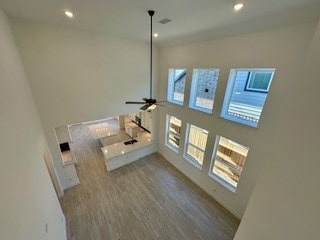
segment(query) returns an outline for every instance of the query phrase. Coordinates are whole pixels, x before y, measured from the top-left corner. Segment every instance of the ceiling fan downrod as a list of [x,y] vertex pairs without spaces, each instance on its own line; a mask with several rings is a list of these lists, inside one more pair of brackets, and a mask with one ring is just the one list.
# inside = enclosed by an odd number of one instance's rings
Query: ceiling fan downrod
[[152,99],[152,72],[153,56],[153,23],[152,18],[155,12],[156,11],[150,10],[149,9],[148,13],[150,17],[150,99]]

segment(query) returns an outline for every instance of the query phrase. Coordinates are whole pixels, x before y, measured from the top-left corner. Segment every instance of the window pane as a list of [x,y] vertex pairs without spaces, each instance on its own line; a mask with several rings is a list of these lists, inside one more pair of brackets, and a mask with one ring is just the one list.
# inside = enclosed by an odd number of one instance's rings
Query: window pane
[[265,70],[254,69],[248,70],[238,70],[234,69],[236,70],[231,70],[222,110],[221,117],[233,121],[253,127],[257,127],[265,102],[267,98],[268,92],[274,73],[275,69]]
[[176,102],[177,101],[183,102],[184,98],[184,93],[185,81],[185,77],[181,78],[177,78],[175,82],[174,83],[174,93],[173,98]]
[[180,134],[181,126],[181,120],[179,120],[179,119],[172,116],[170,116],[170,122],[169,120],[170,128],[170,132],[177,133],[175,134]]
[[191,145],[188,145],[187,148],[187,153],[188,155],[193,157],[193,159],[194,159],[201,165],[202,165],[204,156],[204,152],[196,148]]
[[203,164],[204,154],[206,146],[208,135],[208,131],[205,130],[200,128],[193,125],[188,124],[187,133],[185,154],[184,155],[187,160],[190,160],[200,166]]
[[178,136],[177,138],[177,136],[170,133],[169,134],[169,143],[176,148],[179,148],[179,144],[180,140]]
[[168,80],[168,86],[167,99],[168,101],[176,104],[183,105],[186,76],[186,69],[169,69]]
[[167,123],[166,132],[166,145],[173,149],[173,150],[177,150],[179,149],[180,141],[180,134],[182,121],[177,118],[169,115],[167,115],[167,120],[166,125]]
[[213,106],[215,93],[217,86],[219,71],[218,69],[194,69],[193,71],[192,84],[190,96],[189,107],[203,112],[212,113]]
[[217,144],[215,147],[212,162],[213,160],[213,165],[211,170],[211,174],[218,177],[224,181],[230,187],[235,191],[236,188],[239,181],[248,152],[249,148],[241,145],[233,141],[223,137],[217,136],[216,140]]
[[204,151],[206,146],[207,139],[208,133],[207,131],[196,127],[191,125],[189,135],[189,143],[190,143]]
[[274,72],[261,72],[257,71],[255,72],[251,72],[250,76],[247,82],[246,90],[257,91],[267,92],[269,90],[269,86],[270,86],[273,73]]

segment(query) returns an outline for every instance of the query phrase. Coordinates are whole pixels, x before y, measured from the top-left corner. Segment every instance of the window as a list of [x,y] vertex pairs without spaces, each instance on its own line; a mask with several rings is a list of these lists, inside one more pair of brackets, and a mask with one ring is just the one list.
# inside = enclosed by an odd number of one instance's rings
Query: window
[[186,160],[187,160],[199,168],[202,166],[204,157],[204,152],[205,152],[208,135],[208,131],[200,128],[196,126],[189,124],[188,123],[187,131],[187,135],[186,139],[184,156]]
[[214,99],[216,89],[218,81],[219,69],[194,69],[193,71],[191,91],[190,96],[189,107],[193,109],[205,112],[211,114],[213,109]]
[[217,135],[211,166],[209,172],[209,176],[213,177],[217,181],[235,193],[239,180],[248,152],[249,148],[241,145],[233,141],[223,137]]
[[186,78],[186,69],[169,69],[168,78],[168,84],[167,101],[175,104],[182,105],[183,105],[184,99],[184,94]]
[[275,69],[232,69],[230,72],[227,88],[223,104],[221,115],[223,118],[253,127],[257,127],[268,93],[273,77]]
[[176,152],[178,152],[178,151],[180,144],[180,133],[182,121],[177,118],[169,115],[167,115],[166,120],[167,124],[166,131],[166,145]]
[[270,87],[273,74],[273,72],[263,71],[257,71],[253,72],[250,72],[247,82],[246,86],[246,90],[249,91],[264,92],[268,92]]

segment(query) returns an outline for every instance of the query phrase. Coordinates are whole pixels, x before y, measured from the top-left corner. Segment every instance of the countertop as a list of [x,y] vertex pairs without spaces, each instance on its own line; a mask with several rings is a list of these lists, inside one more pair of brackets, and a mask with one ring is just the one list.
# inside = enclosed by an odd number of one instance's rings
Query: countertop
[[106,146],[102,148],[101,149],[104,155],[104,158],[107,160],[120,155],[128,153],[147,146],[152,144],[151,136],[149,133],[145,133],[133,139],[139,141],[133,144],[125,145],[124,142],[122,142],[116,143],[112,145]]

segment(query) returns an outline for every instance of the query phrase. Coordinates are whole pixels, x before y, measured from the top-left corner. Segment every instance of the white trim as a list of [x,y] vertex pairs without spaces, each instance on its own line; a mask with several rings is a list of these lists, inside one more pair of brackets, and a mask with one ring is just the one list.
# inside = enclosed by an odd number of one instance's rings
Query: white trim
[[175,148],[175,147],[166,142],[165,145],[167,147],[174,152],[178,154],[179,154],[179,148]]
[[235,187],[226,182],[226,181],[218,176],[212,172],[214,165],[215,160],[216,158],[218,147],[220,143],[220,140],[221,136],[219,135],[217,135],[215,139],[215,142],[213,150],[212,156],[208,173],[208,176],[212,178],[213,180],[217,182],[223,186],[227,189],[234,193],[236,193],[237,187]]
[[234,68],[230,70],[243,71],[274,71],[277,69],[273,68]]
[[215,174],[211,171],[210,170],[212,168],[210,168],[208,174],[209,178],[210,177],[217,182],[223,186],[227,189],[234,193],[236,193],[237,188],[231,185],[226,181],[217,175]]
[[[202,170],[203,163],[202,166],[197,160],[187,153],[188,145],[190,145],[200,151],[205,155],[205,152],[207,144],[209,133],[208,131],[195,125],[188,123],[187,124],[186,133],[185,137],[186,136],[184,144],[183,158],[187,161],[192,164],[199,169]],[[205,150],[203,150],[197,146],[189,142],[189,138],[190,132],[191,127],[203,132],[206,132],[207,136],[207,139],[205,145]],[[203,158],[202,161],[204,160]]]
[[168,102],[175,105],[182,106],[183,106],[184,102],[185,101],[180,102],[175,100],[167,99]]
[[[254,122],[236,117],[232,116],[228,114],[229,105],[231,104],[231,97],[232,97],[236,80],[237,72],[241,71],[254,72],[260,71],[261,72],[266,71],[271,72],[269,71],[273,71],[273,73],[271,79],[269,83],[269,89],[274,76],[274,74],[276,69],[274,68],[233,68],[235,69],[230,69],[227,85],[221,111],[220,113],[220,117],[227,120],[240,124],[245,125],[251,127],[258,128],[258,126],[263,109],[264,106],[262,107],[261,112],[259,115],[258,122]],[[260,92],[263,93],[268,95],[268,92]]]
[[204,185],[203,185],[195,179],[193,179],[187,175],[185,174],[188,177],[196,184],[207,193],[212,197],[219,203],[224,207],[236,217],[240,220],[242,219],[242,218],[239,213],[235,212],[230,206],[223,201],[214,193],[208,188]]
[[75,186],[79,184],[80,184],[79,178],[77,178],[76,181],[73,182],[68,184],[69,185],[65,187],[64,190],[66,190]]
[[218,77],[217,79],[211,78],[218,83],[219,73],[220,73],[220,69],[216,68],[194,68],[193,71],[191,84],[189,100],[189,108],[194,110],[213,115],[214,97],[215,99],[216,90],[213,94],[213,98],[209,100],[213,100],[213,104],[211,109],[205,108],[198,106],[196,106],[196,97],[197,99],[196,90],[197,86],[199,79],[198,80],[199,70],[213,70],[213,71],[217,70],[218,72]]
[[[250,72],[250,76],[248,80],[247,81],[245,88],[245,90],[250,91],[254,91],[259,92],[268,93],[269,89],[270,89],[271,83],[273,79],[274,74],[274,70],[266,71],[259,70],[255,70]],[[271,71],[271,75],[268,83],[267,89],[264,90],[264,89],[251,88],[247,85],[250,85],[250,83],[254,78],[255,77],[257,72],[262,73],[270,73]]]
[[63,217],[64,218],[62,218],[65,230],[64,232],[65,238],[65,240],[67,240],[68,239],[67,234],[67,227],[66,218],[64,214],[62,212]]
[[[208,173],[208,176],[212,178],[213,180],[217,182],[223,186],[227,189],[234,193],[236,193],[238,187],[239,181],[237,182],[237,186],[234,186],[224,179],[218,175],[213,172],[214,163],[215,163],[217,155],[217,151],[220,144],[220,139],[222,138],[226,139],[230,141],[235,145],[240,147],[248,149],[249,152],[249,148],[238,143],[228,138],[218,135],[217,135],[215,139],[215,141],[212,156]],[[243,170],[243,169],[240,172],[240,174],[239,179],[241,175]],[[233,151],[238,153],[240,154],[242,154],[234,150]]]
[[[182,101],[178,101],[174,100],[174,85],[175,75],[176,70],[182,70],[187,71],[187,69],[185,68],[169,68],[168,73],[167,90],[167,101],[170,103],[176,104],[177,105],[182,106],[184,105],[185,97],[185,91],[186,79],[185,80],[184,86],[183,99]],[[173,78],[170,78],[170,75],[173,71]],[[186,78],[186,76],[184,77]],[[186,73],[187,75],[187,72]]]
[[105,121],[110,120],[111,117],[107,117],[107,118],[96,120],[88,121],[76,124],[79,125],[85,125],[97,123]]
[[222,115],[222,111],[220,117],[223,119],[230,121],[234,123],[243,125],[248,127],[257,128],[258,128],[259,124],[259,122],[254,122],[239,118],[232,116],[228,114]]
[[188,162],[192,164],[192,165],[196,167],[200,170],[202,170],[202,165],[197,162],[199,161],[197,161],[189,155],[188,156],[185,152],[185,154],[183,154],[183,158]]
[[58,197],[63,197],[64,195],[64,188],[61,186],[63,186],[61,182],[58,174],[57,173],[56,167],[54,166],[54,162],[53,165],[53,169],[56,176],[59,187],[59,190]]
[[204,108],[196,106],[190,105],[189,104],[189,108],[203,113],[211,115],[213,114],[213,108],[211,109]]
[[180,167],[176,165],[177,163],[168,159],[164,157],[164,159],[174,166],[177,170],[181,172],[193,182],[208,194],[212,197],[219,203],[224,207],[236,217],[240,220],[242,219],[242,215],[232,209],[232,207],[227,204],[223,201],[210,189],[201,183],[194,175],[190,174],[179,168]]
[[[181,142],[181,136],[182,121],[178,118],[174,116],[167,114],[166,115],[166,124],[165,141],[165,145],[172,150],[177,153],[179,153],[180,146]],[[180,133],[179,134],[173,133],[175,132],[170,131],[170,122],[171,118],[174,118],[180,121],[181,123],[180,129]],[[179,147],[177,148],[174,146],[170,144],[169,139],[169,134],[172,134],[179,138]]]

